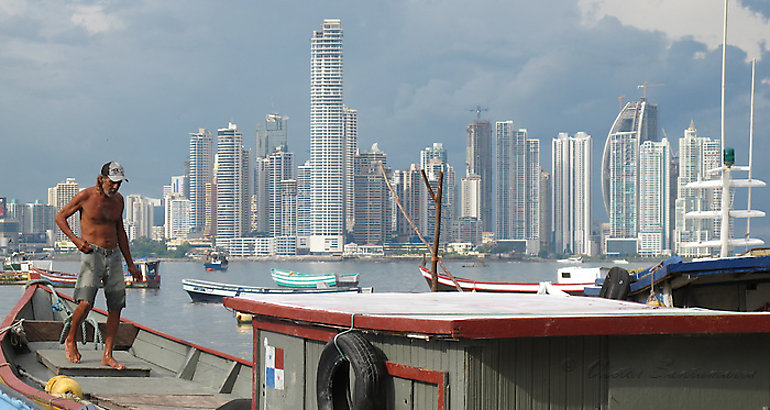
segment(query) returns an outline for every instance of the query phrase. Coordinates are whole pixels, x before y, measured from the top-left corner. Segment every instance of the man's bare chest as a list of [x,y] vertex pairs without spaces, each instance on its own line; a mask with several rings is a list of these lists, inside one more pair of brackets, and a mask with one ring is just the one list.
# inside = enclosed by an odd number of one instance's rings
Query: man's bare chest
[[95,224],[115,224],[121,217],[121,211],[119,206],[111,201],[107,200],[95,199],[86,202],[81,209],[81,219],[85,219],[89,222]]

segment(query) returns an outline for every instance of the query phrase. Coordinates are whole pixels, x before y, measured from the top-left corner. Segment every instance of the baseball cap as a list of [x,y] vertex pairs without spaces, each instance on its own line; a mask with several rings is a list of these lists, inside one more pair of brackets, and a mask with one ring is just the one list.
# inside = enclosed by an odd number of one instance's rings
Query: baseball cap
[[124,181],[122,180],[128,181],[124,174],[124,169],[118,162],[112,161],[103,165],[101,171],[101,175],[106,176],[113,182]]

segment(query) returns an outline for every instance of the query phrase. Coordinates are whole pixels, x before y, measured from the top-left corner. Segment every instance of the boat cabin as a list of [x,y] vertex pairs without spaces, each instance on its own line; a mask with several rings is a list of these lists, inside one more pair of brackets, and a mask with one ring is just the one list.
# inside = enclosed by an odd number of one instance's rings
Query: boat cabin
[[637,303],[594,298],[558,297],[548,295],[469,293],[384,293],[341,295],[263,295],[225,299],[224,306],[253,315],[253,409],[317,409],[320,403],[337,400],[349,390],[353,402],[384,399],[386,409],[593,408],[696,408],[700,409],[761,408],[770,404],[770,354],[765,347],[770,341],[770,314],[655,307]]

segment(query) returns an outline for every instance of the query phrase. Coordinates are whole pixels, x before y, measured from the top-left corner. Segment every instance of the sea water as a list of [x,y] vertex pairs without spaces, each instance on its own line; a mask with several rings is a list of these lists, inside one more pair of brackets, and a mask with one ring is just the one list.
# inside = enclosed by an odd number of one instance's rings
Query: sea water
[[[206,272],[200,262],[164,261],[160,263],[161,285],[160,289],[127,289],[127,305],[122,313],[123,317],[173,336],[245,359],[252,360],[252,330],[250,325],[238,325],[232,312],[226,309],[222,304],[193,302],[182,288],[181,280],[186,278],[255,286],[275,287],[270,274],[270,267],[308,273],[360,273],[359,284],[363,287],[373,287],[375,292],[428,292],[429,287],[417,269],[419,262],[414,260],[381,262],[361,260],[339,262],[275,261],[231,261],[227,271]],[[482,263],[467,261],[445,261],[445,265],[454,276],[472,279],[491,281],[525,282],[556,281],[556,269],[570,265],[554,262],[490,261]],[[0,316],[5,317],[23,293],[23,286],[0,286]],[[78,271],[79,262],[63,262],[55,261],[52,269],[73,273]],[[106,309],[103,295],[100,290],[95,303],[97,308]],[[612,266],[608,261],[579,265],[584,267]],[[622,265],[626,270],[649,266],[650,262],[638,264]],[[72,289],[59,289],[63,294],[72,295]]]

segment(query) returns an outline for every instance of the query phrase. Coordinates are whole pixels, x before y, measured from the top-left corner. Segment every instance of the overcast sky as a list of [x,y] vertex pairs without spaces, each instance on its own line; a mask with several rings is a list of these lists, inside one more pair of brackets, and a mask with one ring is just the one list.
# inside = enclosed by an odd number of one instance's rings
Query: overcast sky
[[[46,199],[46,189],[71,176],[85,186],[92,185],[102,163],[113,159],[123,164],[130,179],[120,191],[158,197],[172,175],[182,175],[189,133],[205,127],[215,133],[232,121],[243,131],[246,147],[253,147],[255,126],[270,111],[289,116],[289,147],[303,163],[309,156],[309,38],[325,18],[341,18],[344,32],[344,101],[359,112],[359,145],[363,151],[377,141],[395,169],[417,162],[419,150],[436,142],[444,143],[460,178],[464,175],[465,126],[475,118],[474,106],[488,108],[481,116],[493,122],[511,120],[541,142],[543,169],[550,171],[550,141],[559,132],[586,132],[593,136],[596,177],[604,141],[618,110],[619,98],[636,99],[642,95],[638,83],[665,84],[648,90],[648,100],[659,105],[659,124],[678,152],[678,139],[693,119],[700,135],[720,138],[720,85],[723,2],[715,0],[665,0],[637,2],[618,0],[554,0],[539,2],[513,0],[437,1],[416,0],[368,1],[117,1],[1,0],[0,5],[0,195],[23,202]],[[755,177],[770,180],[770,164],[761,157],[770,149],[770,22],[770,1],[730,1],[727,76],[727,145],[736,147],[737,163],[748,164],[750,59],[758,58],[755,127]],[[753,192],[755,207],[770,212],[770,187]],[[597,219],[606,220],[597,178],[593,186]],[[770,220],[752,222],[753,230],[770,240]]]

